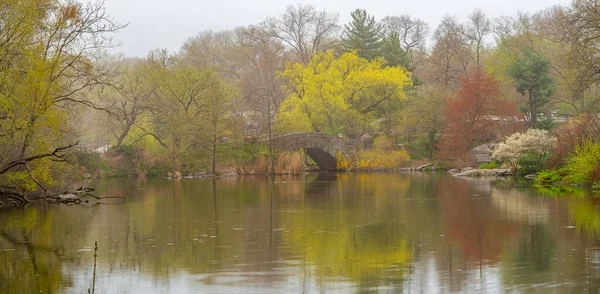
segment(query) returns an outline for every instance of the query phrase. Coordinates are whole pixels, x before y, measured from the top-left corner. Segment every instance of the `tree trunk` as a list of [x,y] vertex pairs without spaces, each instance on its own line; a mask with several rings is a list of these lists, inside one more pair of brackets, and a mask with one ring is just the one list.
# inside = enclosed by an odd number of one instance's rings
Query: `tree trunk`
[[133,122],[127,122],[125,129],[123,131],[119,137],[117,143],[116,147],[120,147],[121,146],[123,141],[128,134],[133,124]]
[[273,164],[272,145],[272,138],[271,117],[271,101],[268,101],[267,106],[268,126],[268,138],[269,158],[269,164],[267,173],[272,175],[273,171],[273,167],[274,163]]
[[535,128],[537,124],[537,116],[536,109],[535,107],[533,94],[531,90],[529,90],[529,103],[530,123],[530,128]]
[[212,155],[212,164],[211,171],[213,176],[216,176],[216,156],[217,140],[217,136],[216,127],[217,129],[216,123],[213,127],[213,136]]

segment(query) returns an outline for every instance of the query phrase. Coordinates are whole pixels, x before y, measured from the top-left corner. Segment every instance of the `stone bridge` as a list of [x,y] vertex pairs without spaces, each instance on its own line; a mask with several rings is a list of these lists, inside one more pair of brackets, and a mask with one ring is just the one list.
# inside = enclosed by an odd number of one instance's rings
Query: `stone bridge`
[[[358,140],[347,139],[327,134],[310,132],[311,133],[297,133],[275,134],[272,137],[271,142],[273,150],[278,151],[295,151],[300,149],[304,149],[307,155],[313,159],[321,170],[336,170],[336,159],[335,157],[338,152],[349,155],[352,154],[362,147],[362,141]],[[258,141],[258,143],[268,147],[268,139],[263,139]]]

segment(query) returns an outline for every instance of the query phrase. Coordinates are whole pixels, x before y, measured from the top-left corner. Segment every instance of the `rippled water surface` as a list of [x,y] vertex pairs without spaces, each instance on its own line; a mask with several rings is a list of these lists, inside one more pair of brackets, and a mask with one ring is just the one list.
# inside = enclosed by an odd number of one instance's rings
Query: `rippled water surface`
[[96,293],[295,293],[410,292],[419,293],[474,292],[495,293],[600,292],[600,202],[580,191],[556,197],[551,191],[540,191],[529,184],[514,179],[480,180],[457,179],[444,173],[430,174],[317,174],[300,177],[246,177],[222,179],[142,180],[103,180],[90,184],[103,196],[127,196],[127,203],[119,205],[77,206],[33,205],[20,210],[0,213],[0,293],[86,293],[92,285],[94,262],[94,241],[98,242]]

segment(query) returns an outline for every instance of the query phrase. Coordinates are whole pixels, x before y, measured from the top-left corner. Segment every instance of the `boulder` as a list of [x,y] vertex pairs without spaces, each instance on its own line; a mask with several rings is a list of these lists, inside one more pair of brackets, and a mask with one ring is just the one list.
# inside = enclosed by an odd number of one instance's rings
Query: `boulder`
[[525,178],[530,179],[534,179],[538,177],[538,175],[536,174],[529,174],[525,176]]
[[434,164],[424,164],[426,165],[422,165],[414,169],[417,171],[421,171],[428,167],[434,167]]
[[60,199],[62,200],[73,199],[77,198],[75,194],[69,193],[63,193],[65,194],[61,194],[56,197]]
[[234,172],[228,172],[230,173],[225,173],[220,175],[220,177],[237,177],[239,176],[238,173]]
[[469,170],[460,172],[460,173],[453,174],[454,176],[459,177],[487,177],[504,176],[511,171],[508,169],[471,169]]
[[461,172],[460,170],[456,169],[452,169],[448,170],[448,173],[453,174],[453,175]]

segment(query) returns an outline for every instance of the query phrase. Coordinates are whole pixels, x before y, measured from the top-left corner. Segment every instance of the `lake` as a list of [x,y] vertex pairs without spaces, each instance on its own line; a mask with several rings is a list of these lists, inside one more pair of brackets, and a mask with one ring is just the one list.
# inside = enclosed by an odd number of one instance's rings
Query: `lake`
[[368,174],[323,174],[290,177],[246,177],[213,179],[107,179],[89,183],[98,196],[127,196],[126,204],[76,205],[31,205],[25,208],[0,213],[0,293],[86,293],[92,286],[94,267],[94,242],[98,242],[95,290],[99,293],[337,293],[370,292],[380,293],[517,292],[599,292],[600,285],[600,201],[582,191],[573,191],[557,197],[553,191],[536,189],[528,180],[509,178],[479,180],[456,178],[444,173]]

